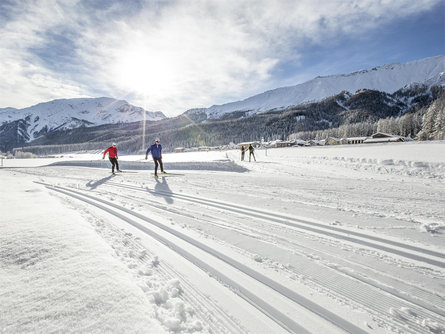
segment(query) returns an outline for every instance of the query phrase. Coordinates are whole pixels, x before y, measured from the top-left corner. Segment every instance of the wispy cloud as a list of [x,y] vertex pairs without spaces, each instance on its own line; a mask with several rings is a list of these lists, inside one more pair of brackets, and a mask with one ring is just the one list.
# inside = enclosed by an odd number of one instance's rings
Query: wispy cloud
[[[424,0],[414,1],[336,0],[269,1],[265,0],[189,1],[61,1],[53,0],[31,1],[3,1],[0,8],[4,24],[0,24],[1,93],[0,106],[21,107],[53,98],[106,95],[118,98],[124,98],[152,110],[160,110],[171,116],[193,107],[202,107],[247,97],[266,89],[279,86],[282,75],[275,71],[287,63],[293,63],[296,69],[307,46],[321,45],[346,36],[357,36],[397,18],[429,10],[442,0]],[[301,73],[286,74],[286,82],[303,77]]]

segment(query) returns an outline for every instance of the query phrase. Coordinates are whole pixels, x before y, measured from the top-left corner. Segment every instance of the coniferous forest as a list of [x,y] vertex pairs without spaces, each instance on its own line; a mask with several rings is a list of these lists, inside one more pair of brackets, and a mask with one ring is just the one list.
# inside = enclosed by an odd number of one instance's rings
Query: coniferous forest
[[[72,129],[73,130],[52,131],[28,144],[2,141],[1,151],[15,150],[37,154],[57,154],[70,151],[101,150],[109,146],[111,142],[117,142],[121,153],[142,153],[155,137],[160,137],[165,151],[171,151],[178,147],[217,146],[248,141],[287,139],[318,140],[334,137],[338,138],[368,136],[376,132],[385,132],[420,140],[445,140],[445,89],[439,86],[427,87],[417,86],[403,89],[391,94],[370,90],[360,90],[353,94],[344,92],[316,103],[306,104],[283,110],[252,114],[247,111],[241,111],[225,114],[219,119],[209,119],[203,110],[192,110],[176,117],[153,122],[122,123]],[[23,124],[17,124],[9,131],[18,131]]]

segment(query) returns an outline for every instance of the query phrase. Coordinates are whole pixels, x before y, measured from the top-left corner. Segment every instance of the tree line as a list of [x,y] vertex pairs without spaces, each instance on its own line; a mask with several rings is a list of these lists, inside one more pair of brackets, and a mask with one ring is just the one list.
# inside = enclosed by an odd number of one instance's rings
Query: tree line
[[186,113],[177,117],[154,122],[142,122],[113,124],[94,127],[86,127],[49,133],[29,145],[15,149],[15,151],[25,151],[42,155],[81,151],[102,150],[108,147],[113,142],[117,142],[121,153],[145,153],[145,149],[152,143],[155,137],[159,137],[165,151],[172,151],[177,147],[216,146],[262,139],[269,141],[278,139],[285,140],[290,138],[307,140],[312,139],[320,140],[329,137],[356,137],[369,136],[378,131],[423,140],[445,140],[445,89],[439,86],[430,88],[424,87],[417,87],[401,90],[393,94],[369,90],[362,90],[352,94],[344,92],[319,102],[299,106],[280,111],[273,111],[247,116],[248,112],[237,112],[225,114],[223,118],[218,120],[208,119],[206,114],[201,110]]

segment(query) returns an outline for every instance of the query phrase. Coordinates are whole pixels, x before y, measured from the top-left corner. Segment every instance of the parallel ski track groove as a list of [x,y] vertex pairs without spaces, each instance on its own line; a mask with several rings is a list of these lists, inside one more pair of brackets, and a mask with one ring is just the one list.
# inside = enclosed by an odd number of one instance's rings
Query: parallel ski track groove
[[[356,277],[350,276],[351,278],[360,282],[371,286],[374,288],[381,290],[390,295],[400,300],[419,306],[424,309],[443,317],[444,313],[439,309],[421,302],[419,302],[412,298],[403,298],[400,296],[379,286],[375,286]],[[384,304],[382,299],[382,303],[378,309],[368,306],[368,307],[378,314],[387,314],[388,310],[396,306],[388,300]],[[418,319],[414,318],[415,319],[409,320],[411,329],[405,328],[405,330],[414,333],[424,332],[425,328],[419,325]],[[349,297],[364,305],[362,301],[367,299],[361,294],[351,294],[351,291],[345,290],[343,294],[345,296],[349,295]],[[143,192],[149,192],[158,194],[162,192],[158,190],[155,192],[148,189],[144,190],[139,187],[135,187],[127,185],[119,184],[120,187],[123,186]],[[315,283],[323,285],[327,282],[320,279],[319,275],[311,275]],[[392,320],[400,326],[404,327],[406,324],[395,316]],[[192,202],[208,205],[206,200],[202,199],[201,201],[192,200]],[[419,312],[426,318],[431,317],[431,314],[425,313],[421,310],[416,310]],[[339,283],[332,278],[330,285],[334,287]],[[233,211],[228,208],[213,205],[209,205],[221,209]],[[172,196],[174,194],[165,192],[165,194]],[[252,214],[246,214],[243,210],[242,214],[252,216]],[[180,196],[188,196],[188,195],[177,195]],[[343,288],[335,290],[344,290]],[[441,321],[439,318],[435,320]]]
[[[427,249],[406,244],[399,242],[365,234],[353,231],[346,231],[340,228],[300,219],[294,217],[276,213],[270,213],[257,209],[255,210],[261,214],[249,213],[244,212],[245,208],[233,203],[225,203],[189,195],[173,193],[173,192],[156,191],[145,188],[145,190],[140,187],[122,183],[108,182],[103,185],[122,187],[143,192],[148,192],[152,194],[162,194],[169,197],[177,198],[183,200],[207,205],[249,216],[260,218],[267,218],[282,224],[308,230],[313,232],[330,236],[334,238],[346,240],[382,250],[405,257],[435,265],[445,269],[445,262],[437,261],[405,252],[392,249],[384,246],[372,244],[372,243],[345,236],[340,236],[336,234],[317,229],[312,229],[309,225],[313,225],[322,229],[326,229],[345,234],[349,234],[398,247],[407,249],[433,256],[445,259],[445,254]],[[74,180],[87,181],[83,178],[75,178],[71,177],[70,179]],[[36,175],[40,174],[18,171],[25,174]],[[304,224],[304,226],[293,223],[288,221],[295,221]]]
[[[219,306],[214,303],[211,299],[204,295],[191,284],[187,279],[183,278],[182,274],[169,265],[164,265],[156,269],[158,273],[165,281],[180,277],[182,278],[181,282],[186,285],[190,289],[185,289],[182,294],[184,300],[194,306],[194,311],[201,316],[201,319],[208,320],[210,309],[217,310],[219,316],[225,319],[225,325],[229,332],[230,333],[234,333],[247,334],[246,330],[242,328],[229,316],[225,312],[221,311]],[[212,331],[212,333],[218,334],[218,333],[222,334],[227,333],[227,331],[223,331],[212,322],[214,321],[208,321],[207,324]],[[134,240],[130,240],[129,243],[136,249],[140,251],[143,250],[150,254],[154,257],[154,255],[140,244]],[[147,254],[144,258],[136,257],[138,258],[131,258],[141,264],[148,265],[147,258]],[[121,236],[121,237],[125,235],[121,230],[113,231]],[[201,296],[200,299],[196,296]]]
[[[248,333],[236,326],[233,320],[223,312],[219,311],[219,307],[215,305],[207,296],[205,296],[188,282],[187,279],[183,278],[181,274],[169,265],[164,265],[157,269],[158,274],[167,281],[176,278],[181,277],[181,283],[185,284],[190,289],[185,289],[182,293],[183,299],[195,307],[194,311],[202,317],[200,318],[207,320],[208,318],[208,310],[213,309],[217,309],[219,313],[219,316],[224,318],[227,325],[231,327],[232,332]],[[144,251],[151,254],[151,258],[154,258],[154,255],[140,244],[132,240],[128,242],[136,249]],[[214,333],[225,333],[210,321],[206,324],[212,329]],[[147,256],[142,257],[132,258],[140,264],[148,265]],[[123,231],[118,231],[119,235],[124,235]],[[201,296],[200,300],[197,295]],[[199,305],[204,304],[206,305]]]
[[[230,258],[207,246],[179,232],[142,215],[110,202],[76,191],[62,187],[35,181],[37,183],[47,187],[47,188],[77,199],[97,207],[107,212],[111,211],[106,206],[122,211],[138,218],[160,228],[210,254],[263,284],[287,298],[307,309],[328,321],[334,325],[350,333],[367,333],[367,332],[307,299],[299,295],[292,290],[276,282],[264,275],[235,260]],[[202,269],[214,273],[220,279],[236,289],[240,296],[263,312],[280,325],[287,330],[293,333],[308,333],[308,331],[286,315],[256,296],[247,289],[194,256],[185,250],[180,248],[175,244],[140,224],[117,212],[113,212],[113,215],[125,221],[158,240],[184,257]]]
[[[364,280],[362,278],[343,271],[337,271],[340,273],[369,286],[373,288],[387,293],[399,300],[413,304],[430,311],[440,316],[445,317],[445,311],[439,307],[436,307],[430,303],[422,301],[422,298],[412,298],[411,295],[402,296],[398,293],[389,288],[384,285],[378,284]],[[351,291],[342,289],[337,289],[340,294],[358,302],[365,306],[363,303],[363,292],[358,295],[351,294]],[[331,289],[332,287],[326,286],[326,277],[324,281],[317,274],[311,273],[310,276],[314,283],[326,288]],[[182,212],[171,211],[171,209],[167,209],[163,206],[153,205],[155,204],[148,204],[161,210],[191,218],[186,213]],[[394,307],[394,304],[389,304],[386,309],[380,307],[380,310],[375,309],[373,310],[383,315],[390,307]],[[126,198],[144,203],[140,198],[122,195]],[[424,313],[425,318],[432,316]],[[333,281],[335,284],[331,284],[335,287],[337,282]],[[321,252],[320,251],[312,249],[311,251]],[[243,233],[240,229],[238,233]],[[305,275],[302,271],[299,273]],[[329,269],[333,270],[330,266]],[[422,294],[423,291],[419,290]],[[367,307],[372,308],[368,305]]]
[[[325,235],[338,239],[344,240],[381,250],[414,260],[434,265],[445,269],[445,262],[432,259],[419,255],[406,252],[402,250],[391,248],[387,246],[376,244],[370,241],[361,240],[344,234],[349,234],[361,238],[379,242],[389,245],[445,259],[445,253],[441,253],[434,251],[374,236],[368,235],[353,231],[346,231],[342,229],[327,225],[306,221],[293,217],[275,213],[272,214],[258,209],[255,209],[257,213],[249,212],[245,212],[245,208],[231,203],[225,203],[193,196],[161,191],[155,191],[147,188],[143,189],[139,187],[120,183],[108,182],[107,185],[112,185],[134,190],[146,192],[153,194],[162,194],[166,196],[183,200],[211,206],[240,214],[263,219],[268,219],[277,223],[298,228]],[[336,234],[326,230],[334,231],[343,235]]]

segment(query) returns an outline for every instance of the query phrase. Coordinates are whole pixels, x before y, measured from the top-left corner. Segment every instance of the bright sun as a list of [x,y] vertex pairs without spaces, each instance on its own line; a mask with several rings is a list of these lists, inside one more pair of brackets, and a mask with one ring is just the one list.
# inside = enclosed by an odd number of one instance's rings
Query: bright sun
[[123,89],[143,94],[158,92],[158,93],[168,91],[170,86],[175,83],[175,78],[173,69],[174,63],[170,61],[168,56],[156,54],[145,48],[134,48],[134,49],[122,51],[115,63],[113,74],[117,85]]

